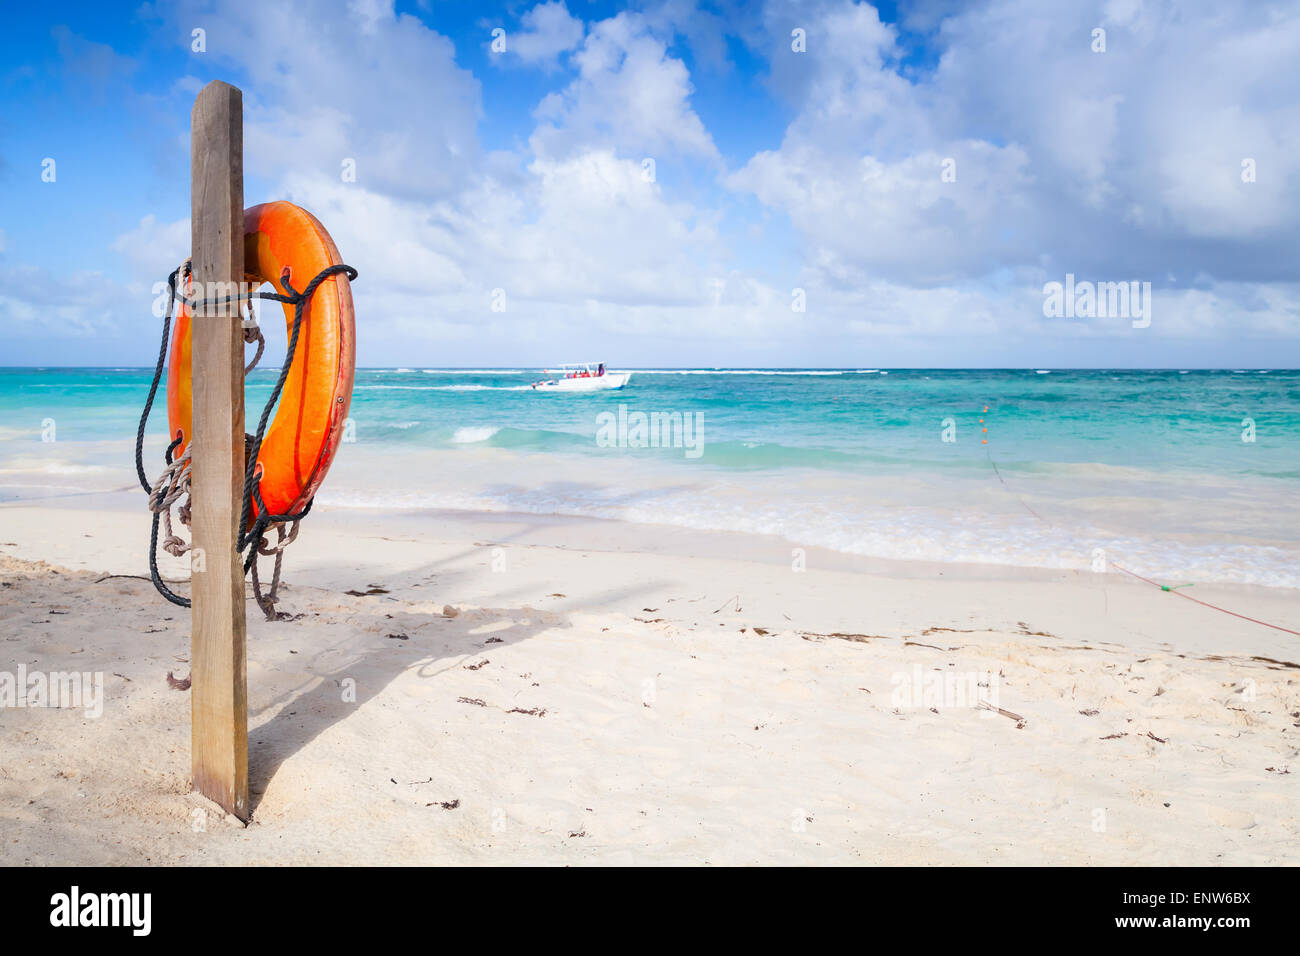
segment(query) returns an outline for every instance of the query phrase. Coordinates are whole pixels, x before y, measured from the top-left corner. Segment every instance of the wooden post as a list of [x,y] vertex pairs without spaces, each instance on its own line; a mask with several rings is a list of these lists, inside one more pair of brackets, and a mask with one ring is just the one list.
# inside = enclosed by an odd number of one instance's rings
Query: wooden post
[[[246,640],[244,577],[236,546],[245,468],[243,350],[239,303],[212,305],[196,313],[192,326],[191,378],[193,393],[193,432],[191,469],[192,537],[202,568],[192,573],[192,763],[194,788],[243,821],[248,819]],[[242,91],[218,80],[201,89],[192,110],[192,263],[196,298],[219,297],[235,292],[243,278]]]

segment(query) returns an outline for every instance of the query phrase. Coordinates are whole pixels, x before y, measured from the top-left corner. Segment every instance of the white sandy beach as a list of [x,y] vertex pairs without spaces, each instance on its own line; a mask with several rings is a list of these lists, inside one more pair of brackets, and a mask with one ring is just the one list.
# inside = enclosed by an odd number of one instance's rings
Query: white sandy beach
[[[1293,864],[1300,861],[1300,670],[1294,637],[1214,612],[1116,574],[878,562],[808,548],[806,572],[793,572],[788,540],[605,521],[462,513],[398,515],[317,507],[288,556],[282,607],[296,619],[269,624],[249,602],[248,672],[253,820],[245,829],[190,792],[189,693],[168,687],[166,673],[188,674],[189,615],[156,595],[144,574],[148,524],[139,491],[0,505],[0,660],[31,671],[104,673],[103,717],[72,710],[17,708],[0,713],[0,864],[525,864]],[[940,675],[995,674],[1001,715],[968,706],[899,705],[898,689]],[[1295,590],[1197,584],[1196,597],[1295,627]]]
[[[1270,873],[1172,869],[1300,865],[1300,2],[814,0],[450,3],[385,0],[174,0],[170,3],[13,5],[0,99],[0,867],[168,867],[157,874],[37,871],[11,925],[140,935],[194,934],[193,867],[393,866],[1030,867],[1053,873],[957,872],[959,892],[898,881],[878,911],[956,935],[978,920],[1043,940],[1100,931],[1267,929]],[[280,579],[271,556],[240,585],[230,537],[274,549],[301,508]],[[308,930],[331,932],[358,900],[345,886]],[[379,910],[387,927],[426,917],[396,891]],[[163,578],[198,611],[170,603],[150,578],[151,522]],[[264,617],[258,576],[279,582],[278,613]]]

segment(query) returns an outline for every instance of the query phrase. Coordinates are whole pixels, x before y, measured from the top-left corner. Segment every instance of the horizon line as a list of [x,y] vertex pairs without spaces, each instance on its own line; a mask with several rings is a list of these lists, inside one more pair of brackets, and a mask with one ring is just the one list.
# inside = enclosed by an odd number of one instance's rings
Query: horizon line
[[[608,370],[653,373],[660,369],[671,372],[684,371],[834,371],[868,373],[874,371],[1161,371],[1300,371],[1300,367],[1204,366],[1042,366],[1035,365],[1013,366],[881,366],[868,369],[857,366],[772,366],[750,365],[728,366],[675,366],[659,365],[647,367],[615,366],[605,363]],[[417,371],[464,371],[481,370],[485,372],[522,371],[547,371],[549,367],[518,364],[503,366],[489,366],[476,364],[461,366],[355,366],[356,371],[396,371],[402,369]],[[20,370],[37,371],[62,370],[152,371],[153,365],[130,366],[118,365],[13,365],[0,363],[0,370]]]

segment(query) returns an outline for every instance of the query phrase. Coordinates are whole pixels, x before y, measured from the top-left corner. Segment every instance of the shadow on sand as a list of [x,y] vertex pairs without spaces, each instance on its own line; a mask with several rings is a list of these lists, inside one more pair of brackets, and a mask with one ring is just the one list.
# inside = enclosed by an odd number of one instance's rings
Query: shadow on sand
[[[484,633],[490,631],[492,646],[517,644],[548,630],[571,627],[571,611],[552,609],[542,613],[536,607],[483,607],[466,616],[448,617],[435,610],[407,610],[415,604],[428,604],[432,595],[400,588],[372,606],[336,612],[348,623],[347,634],[300,665],[311,675],[304,683],[280,693],[250,714],[249,755],[250,809],[255,813],[265,791],[281,766],[331,727],[357,713],[358,709],[381,694],[399,675],[414,670],[419,678],[433,680],[484,650]],[[644,580],[582,600],[583,611],[607,609],[662,585],[661,581]],[[456,593],[455,581],[471,573],[444,569],[467,554],[463,551],[414,570],[411,576],[426,580],[438,571],[437,593]],[[365,672],[367,679],[354,685],[356,700],[343,700],[343,680]],[[335,597],[334,591],[303,587],[298,593],[314,592],[313,599]],[[502,603],[508,592],[500,592],[481,602],[486,605]],[[375,633],[370,646],[358,647],[360,637]],[[276,712],[270,720],[256,726],[257,717],[268,712]],[[522,531],[497,539],[498,544],[524,535]],[[383,632],[406,636],[406,640],[386,636]],[[268,625],[275,628],[293,625],[287,622]]]

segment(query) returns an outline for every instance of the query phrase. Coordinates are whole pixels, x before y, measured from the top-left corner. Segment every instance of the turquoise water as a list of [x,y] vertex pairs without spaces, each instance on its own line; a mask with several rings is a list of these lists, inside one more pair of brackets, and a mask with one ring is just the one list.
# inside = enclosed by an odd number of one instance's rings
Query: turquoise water
[[[1042,375],[1033,370],[637,370],[626,390],[574,395],[536,393],[528,385],[541,376],[536,370],[399,370],[358,370],[351,410],[357,443],[441,447],[478,441],[499,448],[596,455],[597,414],[624,404],[631,410],[702,414],[705,464],[723,468],[761,469],[794,466],[852,470],[868,467],[908,470],[915,467],[987,469],[987,455],[1014,471],[1076,462],[1300,480],[1300,371],[1053,371]],[[137,369],[0,369],[0,418],[8,429],[39,437],[41,420],[54,418],[59,439],[75,441],[133,436],[151,373]],[[249,412],[265,402],[275,373],[258,370],[249,381]],[[159,397],[150,433],[165,434],[165,406]],[[1246,417],[1255,421],[1255,442],[1241,441]],[[944,419],[952,419],[955,441],[943,442]],[[663,449],[645,449],[642,454],[664,458]]]
[[[581,396],[536,394],[526,386],[536,372],[367,371],[358,377],[353,413],[360,441],[443,444],[476,436],[472,429],[501,429],[484,439],[491,446],[598,454],[595,414],[624,402],[632,410],[702,413],[706,432],[705,462],[719,467],[772,468],[795,465],[836,469],[936,467],[987,469],[986,449],[977,438],[988,438],[1001,464],[1030,468],[1074,461],[1300,479],[1300,371],[1234,372],[965,371],[895,369],[880,371],[637,371],[626,390]],[[1243,418],[1255,421],[1256,442],[1241,442]],[[953,419],[956,442],[942,442],[943,419]]]
[[[367,369],[357,371],[350,436],[320,500],[337,505],[378,508],[462,508],[552,512],[767,533],[849,552],[895,557],[1081,567],[1094,546],[1114,548],[1151,571],[1300,587],[1300,370],[795,370],[638,370],[625,390],[584,394],[540,393],[528,387],[540,370]],[[132,439],[151,373],[141,369],[2,369],[0,390],[0,499],[131,478],[118,446]],[[603,415],[622,406],[629,412],[689,415],[698,428],[698,457],[679,447],[630,447],[597,442]],[[248,386],[249,419],[268,395],[274,372],[255,371]],[[151,424],[152,447],[165,441],[165,401],[161,396]],[[55,426],[59,455],[41,443],[42,422]]]

